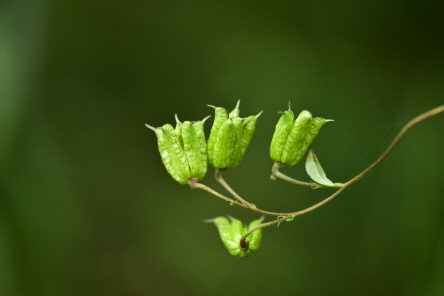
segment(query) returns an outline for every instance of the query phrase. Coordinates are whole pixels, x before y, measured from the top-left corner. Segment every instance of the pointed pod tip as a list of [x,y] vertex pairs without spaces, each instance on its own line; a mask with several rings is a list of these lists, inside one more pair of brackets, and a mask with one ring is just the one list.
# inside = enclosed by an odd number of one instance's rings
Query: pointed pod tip
[[178,117],[177,113],[175,113],[175,117],[176,123],[179,123],[180,121]]
[[263,110],[259,112],[255,117],[259,118],[258,117],[263,113]]
[[214,219],[206,219],[202,221],[205,223],[213,223],[214,221]]
[[209,115],[203,119],[202,122],[204,122],[209,118],[212,116],[210,115]]
[[239,108],[240,102],[241,101],[240,98],[237,102],[235,109],[238,108]]
[[212,108],[216,109],[218,107],[211,105],[208,104],[206,105]]
[[326,119],[326,122],[333,122],[335,120],[331,119]]
[[153,127],[147,124],[145,124],[145,126],[154,131],[155,131],[156,128]]
[[291,107],[290,100],[288,102],[288,107],[289,105],[288,111],[291,111]]

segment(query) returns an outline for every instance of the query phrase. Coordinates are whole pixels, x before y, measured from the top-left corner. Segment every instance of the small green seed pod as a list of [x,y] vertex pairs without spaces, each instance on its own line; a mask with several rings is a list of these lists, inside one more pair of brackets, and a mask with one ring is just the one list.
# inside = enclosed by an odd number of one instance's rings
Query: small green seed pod
[[229,118],[232,118],[239,117],[240,111],[239,107],[240,103],[240,101],[239,99],[235,107],[229,114]]
[[237,166],[240,162],[242,159],[241,150],[243,133],[243,129],[244,119],[238,118],[240,117],[236,117],[232,119],[233,125],[234,141],[232,145],[232,153],[229,158],[229,162],[227,168],[233,168]]
[[201,147],[201,141],[198,137],[195,124],[188,121],[184,121],[182,129],[182,133],[183,149],[187,160],[191,175],[198,178],[200,180],[206,175],[207,167],[206,153],[204,154],[205,158],[203,158]]
[[207,145],[204,132],[204,125],[205,121],[211,116],[208,116],[201,121],[197,121],[193,123],[193,125],[196,135],[196,140],[195,142],[197,146],[199,152],[198,153],[198,157],[200,160],[200,166],[199,173],[197,173],[197,177],[200,181],[201,180],[205,177],[207,171],[208,165],[208,160]]
[[277,162],[280,162],[288,166],[294,166],[301,160],[318,134],[323,125],[329,120],[322,118],[313,118],[310,112],[305,110],[301,112],[294,122],[293,121],[294,116],[292,111],[289,110],[284,112],[277,125],[272,140],[270,147],[270,155],[273,160]]
[[[191,175],[188,165],[187,160],[182,147],[180,139],[180,134],[177,134],[171,125],[166,124],[160,129],[163,133],[165,141],[165,145],[159,146],[159,151],[163,157],[162,159],[167,169],[171,176],[179,176],[175,180],[184,185]],[[167,162],[169,165],[168,167]]]
[[220,216],[212,220],[208,220],[215,224],[218,230],[221,239],[227,249],[232,255],[236,256],[238,254],[232,254],[232,251],[236,253],[236,247],[233,243],[231,228],[231,223],[226,217]]
[[222,125],[218,132],[216,140],[214,144],[212,161],[212,165],[217,168],[227,168],[229,164],[231,157],[233,153],[233,148],[235,140],[235,134],[233,120],[228,118]]
[[189,179],[194,178],[201,180],[205,177],[207,170],[207,151],[203,126],[204,122],[208,117],[201,121],[194,122],[186,121],[183,123],[178,120],[176,115],[176,129],[169,124],[156,128],[150,126],[146,124],[146,126],[154,131],[158,140],[158,146],[162,161],[170,175],[180,184],[186,184]]
[[250,116],[244,121],[242,137],[242,142],[241,149],[244,154],[246,150],[247,149],[252,138],[255,132],[257,120],[262,113],[262,110],[260,113],[254,116]]
[[213,164],[214,150],[215,143],[217,139],[219,131],[223,124],[228,118],[228,115],[227,110],[221,107],[216,107],[209,105],[207,105],[214,108],[215,110],[215,117],[213,125],[210,134],[207,144],[208,152],[208,156],[210,164]]
[[241,256],[248,252],[248,251],[244,253],[240,249],[239,245],[241,237],[245,233],[246,229],[241,221],[232,217],[229,217],[231,221],[231,225],[230,229],[231,233],[231,240],[225,246],[229,245],[230,247],[229,251],[231,255],[240,257],[243,258]]
[[231,255],[236,256],[240,258],[244,258],[252,255],[253,251],[259,249],[262,237],[262,229],[256,230],[250,234],[247,238],[249,244],[249,248],[246,252],[242,252],[239,246],[240,240],[244,233],[248,230],[252,228],[261,224],[263,220],[263,217],[259,219],[253,221],[249,224],[248,228],[243,226],[242,222],[240,220],[230,217],[230,220],[225,217],[221,216],[207,221],[213,222],[216,226],[218,230],[220,237],[226,248]]
[[225,108],[210,106],[215,108],[215,119],[208,142],[208,155],[209,163],[218,169],[234,168],[240,163],[250,142],[255,130],[256,121],[260,114],[256,116],[251,116],[247,118],[240,118],[239,115],[239,101],[238,103],[232,112],[229,113]]
[[289,110],[284,112],[276,125],[275,132],[273,136],[270,148],[270,155],[273,160],[277,161],[281,161],[281,155],[284,148],[290,131],[293,125],[294,121],[294,116],[293,112]]
[[[262,238],[262,229],[260,229],[253,231],[247,238],[249,241],[249,249],[252,251],[256,251],[260,246]],[[261,224],[264,218],[264,217],[259,218],[261,219],[254,220],[249,224],[248,229],[252,229],[252,228],[257,226]]]

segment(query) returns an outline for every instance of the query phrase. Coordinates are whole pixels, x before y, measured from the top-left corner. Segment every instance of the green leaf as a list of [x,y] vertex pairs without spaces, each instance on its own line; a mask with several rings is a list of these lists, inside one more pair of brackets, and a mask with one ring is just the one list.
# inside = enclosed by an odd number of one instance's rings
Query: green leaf
[[311,178],[312,180],[321,185],[329,187],[342,187],[342,183],[334,183],[326,177],[326,175],[322,167],[313,150],[310,147],[309,152],[306,161],[306,169],[307,173]]

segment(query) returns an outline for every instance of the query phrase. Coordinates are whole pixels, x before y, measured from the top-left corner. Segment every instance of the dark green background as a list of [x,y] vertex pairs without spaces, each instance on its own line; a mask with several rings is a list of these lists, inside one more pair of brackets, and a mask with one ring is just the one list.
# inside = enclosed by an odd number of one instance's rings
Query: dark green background
[[[104,1],[1,1],[0,10],[0,295],[417,295],[444,295],[444,113],[427,120],[411,130],[389,158],[380,166],[327,205],[292,222],[265,229],[262,247],[252,257],[242,260],[230,256],[221,243],[215,227],[202,220],[228,214],[247,222],[259,215],[230,205],[203,191],[179,185],[167,173],[159,157],[155,135],[144,124],[156,126],[174,122],[175,112],[183,120],[199,120],[213,112],[206,104],[230,108],[241,98],[241,117],[264,111],[258,122],[256,133],[241,166],[225,174],[226,180],[246,199],[272,211],[293,211],[310,206],[333,192],[329,189],[313,190],[270,179],[269,143],[281,110],[286,110],[289,99],[295,112],[308,108],[314,115],[336,120],[325,126],[313,146],[329,177],[336,182],[347,181],[377,158],[407,120],[444,102],[444,19],[436,1]],[[282,171],[294,177],[307,180],[302,164]],[[204,183],[224,192],[214,180],[212,167]],[[206,125],[207,134],[212,124],[211,118]]]

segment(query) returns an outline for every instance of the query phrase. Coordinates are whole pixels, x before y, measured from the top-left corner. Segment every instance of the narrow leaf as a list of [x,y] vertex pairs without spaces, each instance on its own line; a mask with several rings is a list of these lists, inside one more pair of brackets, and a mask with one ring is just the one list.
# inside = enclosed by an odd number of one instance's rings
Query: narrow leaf
[[340,187],[343,185],[339,183],[334,183],[326,177],[326,175],[315,154],[311,148],[310,147],[309,152],[306,161],[306,165],[305,165],[307,173],[311,178],[312,180],[321,185],[329,187]]

